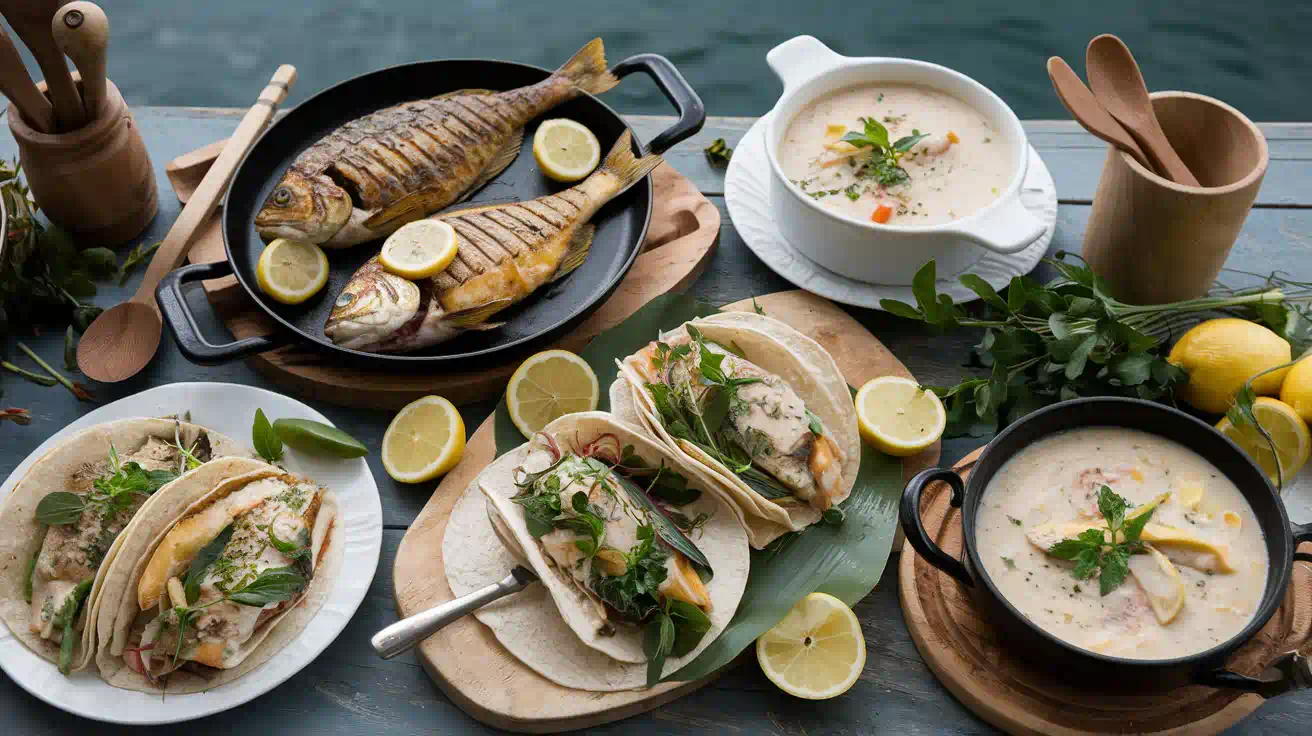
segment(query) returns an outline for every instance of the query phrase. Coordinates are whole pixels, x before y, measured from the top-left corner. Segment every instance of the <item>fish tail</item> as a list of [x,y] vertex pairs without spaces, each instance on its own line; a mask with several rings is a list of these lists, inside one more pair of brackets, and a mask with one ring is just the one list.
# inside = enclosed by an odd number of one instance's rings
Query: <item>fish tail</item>
[[601,38],[596,38],[587,44],[568,61],[556,71],[556,75],[568,78],[575,87],[592,94],[599,94],[609,90],[619,83],[619,79],[609,72]]
[[635,156],[632,151],[632,134],[627,129],[620,137],[607,155],[600,168],[616,177],[619,181],[619,189],[622,191],[647,175],[663,161],[659,154],[650,154],[640,157]]

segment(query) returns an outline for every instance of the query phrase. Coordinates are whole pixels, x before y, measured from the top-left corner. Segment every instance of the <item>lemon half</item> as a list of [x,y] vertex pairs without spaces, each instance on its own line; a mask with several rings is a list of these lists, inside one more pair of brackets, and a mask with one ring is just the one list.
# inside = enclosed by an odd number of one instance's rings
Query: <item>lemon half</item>
[[896,456],[910,456],[922,451],[941,438],[946,426],[946,412],[939,398],[930,390],[922,390],[916,381],[903,377],[885,376],[868,381],[856,394],[855,403],[860,431],[867,442],[885,453]]
[[379,255],[379,262],[390,272],[407,279],[416,280],[432,277],[446,269],[456,256],[458,249],[457,235],[451,224],[438,220],[425,219],[406,224],[387,238]]
[[833,698],[847,691],[859,678],[866,660],[866,648],[860,624],[852,610],[838,598],[822,593],[812,593],[803,599],[777,624],[758,639],[756,645],[757,658],[764,674],[782,690],[797,697],[815,700]]
[[1258,397],[1254,403],[1253,412],[1258,422],[1271,436],[1276,448],[1276,455],[1272,454],[1270,446],[1257,430],[1252,426],[1237,427],[1226,417],[1217,423],[1216,428],[1252,457],[1268,476],[1273,484],[1277,483],[1277,457],[1287,485],[1312,454],[1312,436],[1306,423],[1292,407],[1278,400],[1266,397]]
[[570,352],[556,349],[542,352],[529,357],[512,375],[507,390],[507,404],[512,421],[526,438],[530,438],[553,420],[566,414],[595,410],[599,400],[599,384],[596,376],[585,360]]
[[567,183],[577,182],[588,176],[600,163],[601,149],[598,139],[588,128],[572,120],[564,119],[551,119],[543,122],[536,131],[533,142],[533,152],[538,165],[546,176],[558,182]]
[[322,249],[316,244],[280,238],[268,244],[262,252],[256,267],[257,282],[261,290],[275,300],[284,304],[299,304],[309,299],[321,290],[328,280],[329,268],[328,260]]
[[411,403],[402,409],[388,426],[382,442],[381,458],[384,468],[393,479],[407,483],[416,483],[430,480],[448,472],[458,464],[463,455],[466,439],[463,420],[457,409],[447,399],[437,396],[426,396]]

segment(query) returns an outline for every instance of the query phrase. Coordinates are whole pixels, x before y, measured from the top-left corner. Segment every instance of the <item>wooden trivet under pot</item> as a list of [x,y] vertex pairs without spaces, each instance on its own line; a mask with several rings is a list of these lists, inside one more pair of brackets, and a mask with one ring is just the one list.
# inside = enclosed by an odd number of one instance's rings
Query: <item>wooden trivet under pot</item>
[[[416,650],[419,661],[441,689],[465,712],[489,726],[520,732],[546,733],[585,728],[646,712],[709,683],[714,678],[662,684],[652,689],[610,693],[595,693],[569,689],[545,679],[513,657],[497,641],[492,631],[469,615],[425,640]],[[454,598],[446,578],[441,547],[452,508],[476,476],[495,459],[494,416],[487,418],[468,441],[462,462],[444,478],[399,545],[393,569],[394,591],[399,616],[405,618]],[[811,336],[833,355],[846,381],[855,387],[882,375],[912,376],[897,358],[855,319],[825,299],[803,291],[787,291],[756,298],[766,312]],[[936,442],[931,448],[902,462],[905,479],[937,462],[941,446]],[[754,307],[750,299],[723,307],[728,310],[749,311]]]
[[[899,570],[900,597],[906,623],[922,656],[948,690],[980,718],[1010,733],[1049,736],[1083,736],[1097,734],[1132,734],[1207,736],[1226,730],[1263,704],[1261,696],[1199,686],[1186,687],[1169,693],[1138,696],[1090,694],[1033,667],[1008,652],[991,625],[981,618],[967,589],[928,563],[908,548],[903,552]],[[1269,623],[1225,664],[1227,668],[1247,675],[1257,675],[1282,653],[1306,647],[1312,634],[1312,565],[1295,561],[1286,598]],[[929,536],[949,555],[960,557],[962,548],[961,510],[950,505],[950,488],[942,482],[926,487],[922,502],[922,518]],[[957,467],[964,480],[982,450],[965,457]]]

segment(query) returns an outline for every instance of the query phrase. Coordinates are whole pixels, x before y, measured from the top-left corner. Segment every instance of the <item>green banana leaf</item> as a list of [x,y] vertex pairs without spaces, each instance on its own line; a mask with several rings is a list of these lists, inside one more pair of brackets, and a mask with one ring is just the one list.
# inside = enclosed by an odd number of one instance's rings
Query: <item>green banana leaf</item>
[[[779,622],[798,601],[813,591],[825,592],[853,606],[876,586],[889,557],[897,523],[898,505],[903,485],[900,459],[885,455],[862,443],[861,467],[851,496],[841,506],[847,516],[841,525],[817,524],[801,534],[787,536],[765,550],[751,551],[751,569],[742,601],[733,619],[717,639],[694,660],[666,679],[693,680],[708,676],[729,664],[762,634]],[[600,334],[580,354],[596,372],[600,387],[600,410],[609,409],[608,388],[618,374],[615,361],[635,352],[654,339],[660,330],[669,330],[689,320],[719,311],[710,305],[682,295],[664,295],[650,302],[621,324]],[[526,442],[512,423],[504,396],[495,411],[495,435],[498,457]]]

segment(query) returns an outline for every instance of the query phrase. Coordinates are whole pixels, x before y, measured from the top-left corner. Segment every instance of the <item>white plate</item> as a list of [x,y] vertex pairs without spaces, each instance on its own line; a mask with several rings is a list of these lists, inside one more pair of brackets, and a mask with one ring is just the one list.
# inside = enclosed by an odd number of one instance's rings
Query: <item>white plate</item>
[[[725,200],[734,226],[750,249],[776,273],[803,289],[840,303],[879,310],[880,299],[895,299],[915,305],[915,300],[910,287],[867,283],[840,275],[812,261],[797,251],[780,235],[772,217],[769,192],[771,171],[764,144],[765,116],[757,121],[743,137],[733,153],[725,180]],[[1057,198],[1054,180],[1036,151],[1031,145],[1029,169],[1021,189],[1021,199],[1026,208],[1047,225],[1045,232],[1034,244],[1015,254],[1005,255],[979,248],[980,258],[962,273],[969,272],[980,276],[997,290],[1005,287],[1014,276],[1026,274],[1039,263],[1053,237],[1057,216]],[[959,283],[957,274],[939,273],[936,288],[959,304],[979,299],[975,293]]]
[[[234,708],[278,686],[313,661],[341,633],[361,603],[376,571],[382,539],[382,509],[377,487],[364,459],[342,460],[310,457],[289,448],[281,461],[288,470],[310,477],[336,492],[345,546],[343,568],[322,608],[305,629],[272,659],[244,676],[207,692],[167,696],[117,689],[87,671],[61,676],[53,664],[30,651],[0,623],[0,667],[19,685],[37,697],[65,711],[96,720],[125,724],[164,724],[189,720]],[[151,389],[98,408],[62,429],[33,451],[0,487],[0,503],[39,457],[71,434],[96,424],[124,418],[165,416],[190,411],[193,422],[229,436],[249,448],[254,412],[259,407],[272,419],[301,418],[328,423],[327,418],[299,401],[262,389],[242,385],[211,383],[179,383]]]

